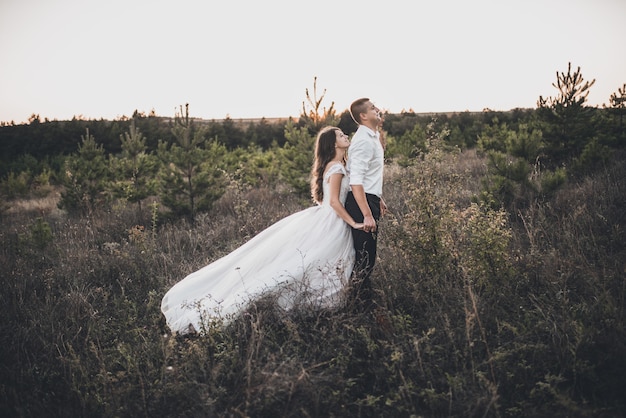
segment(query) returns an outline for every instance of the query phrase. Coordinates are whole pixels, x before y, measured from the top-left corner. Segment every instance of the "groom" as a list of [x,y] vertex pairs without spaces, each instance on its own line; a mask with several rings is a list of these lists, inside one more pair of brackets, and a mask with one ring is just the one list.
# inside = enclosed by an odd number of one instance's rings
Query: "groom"
[[367,98],[361,98],[353,102],[350,107],[351,116],[359,126],[352,139],[349,151],[347,167],[349,172],[351,189],[346,199],[345,208],[355,221],[364,224],[364,229],[352,229],[353,240],[356,256],[353,277],[353,283],[356,299],[368,303],[372,299],[370,276],[374,266],[376,257],[377,235],[377,222],[384,214],[387,208],[382,198],[383,173],[384,165],[384,151],[379,136],[378,127],[381,122],[380,110]]

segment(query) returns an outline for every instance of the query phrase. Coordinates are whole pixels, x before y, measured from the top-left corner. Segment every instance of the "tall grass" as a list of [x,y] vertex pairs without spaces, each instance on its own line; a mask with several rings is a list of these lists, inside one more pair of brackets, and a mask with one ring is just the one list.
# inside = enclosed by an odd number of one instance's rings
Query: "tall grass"
[[387,166],[385,196],[392,213],[381,223],[379,257],[373,277],[375,307],[366,312],[347,306],[334,310],[304,308],[283,314],[269,298],[256,301],[245,314],[227,324],[216,318],[205,333],[185,337],[170,335],[160,312],[160,300],[168,288],[189,273],[226,254],[275,221],[310,204],[276,190],[231,188],[210,213],[199,217],[193,225],[183,221],[161,224],[157,206],[143,214],[124,204],[88,218],[74,218],[41,206],[5,211],[1,224],[1,304],[5,313],[0,330],[1,363],[0,412],[3,416],[150,416],[313,417],[434,416],[621,416],[626,411],[622,394],[626,372],[624,322],[625,269],[624,160],[579,182],[568,184],[548,200],[535,200],[517,214],[473,204],[486,164],[474,151],[459,153],[428,153],[409,167]]

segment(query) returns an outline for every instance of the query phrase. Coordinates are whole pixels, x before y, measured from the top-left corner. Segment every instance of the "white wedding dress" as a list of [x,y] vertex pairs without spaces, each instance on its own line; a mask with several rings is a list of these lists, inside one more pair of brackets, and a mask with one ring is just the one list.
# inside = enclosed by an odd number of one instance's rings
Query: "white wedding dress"
[[[329,199],[325,199],[321,205],[308,208],[284,218],[261,232],[236,250],[193,273],[174,285],[163,297],[161,308],[171,330],[175,332],[184,333],[206,329],[211,319],[218,318],[227,321],[246,310],[251,302],[263,295],[275,295],[278,306],[288,311],[297,304],[309,304],[320,307],[338,307],[344,300],[345,289],[353,268],[354,252],[350,227],[343,221],[329,205]],[[324,177],[323,187],[324,197],[328,196],[330,175],[338,173],[343,173],[340,191],[340,200],[344,203],[349,189],[348,175],[343,164],[336,164],[329,168]]]

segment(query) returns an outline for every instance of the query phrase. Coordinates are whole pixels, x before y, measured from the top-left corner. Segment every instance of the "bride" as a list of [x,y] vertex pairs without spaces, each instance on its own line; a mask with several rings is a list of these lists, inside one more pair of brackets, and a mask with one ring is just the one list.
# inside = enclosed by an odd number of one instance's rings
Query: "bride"
[[298,304],[311,303],[316,306],[331,307],[340,305],[344,300],[355,257],[350,228],[363,229],[363,224],[355,222],[345,209],[343,205],[349,189],[348,175],[345,165],[347,151],[350,145],[349,137],[336,127],[326,127],[319,132],[316,142],[311,184],[312,196],[317,205],[295,213],[279,221],[261,232],[236,250],[193,273],[174,285],[163,297],[161,309],[171,330],[178,333],[199,332],[205,329],[211,318],[231,319],[246,309],[247,305],[255,299],[265,295],[272,295],[280,307],[287,310]]

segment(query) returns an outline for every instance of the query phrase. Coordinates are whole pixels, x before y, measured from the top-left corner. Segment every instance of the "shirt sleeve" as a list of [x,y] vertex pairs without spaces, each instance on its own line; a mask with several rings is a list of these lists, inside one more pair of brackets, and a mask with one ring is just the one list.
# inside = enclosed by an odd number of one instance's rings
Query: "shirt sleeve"
[[369,162],[373,155],[373,147],[369,146],[368,141],[360,138],[358,141],[353,141],[349,149],[351,163],[350,166],[350,178],[349,185],[363,185],[364,178],[369,166]]

